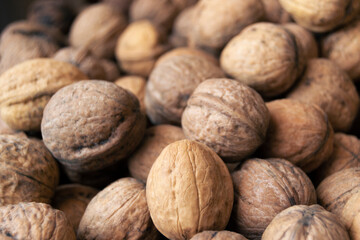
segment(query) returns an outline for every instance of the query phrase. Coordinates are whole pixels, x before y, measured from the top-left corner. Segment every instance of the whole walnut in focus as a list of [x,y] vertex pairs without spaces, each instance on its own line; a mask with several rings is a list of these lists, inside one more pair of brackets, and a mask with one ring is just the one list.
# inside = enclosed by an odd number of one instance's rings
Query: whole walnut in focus
[[171,58],[175,56],[195,56],[203,58],[209,61],[218,66],[219,66],[219,63],[217,58],[216,58],[212,55],[206,52],[199,49],[187,47],[178,47],[180,48],[176,48],[165,53],[157,60],[156,65],[161,64],[159,63],[164,62]]
[[298,206],[293,206],[281,212],[275,217],[267,228],[262,237],[262,240],[276,240],[287,239],[298,240],[309,239],[346,240],[350,240],[349,235],[344,226],[335,215],[327,211],[319,205],[308,206],[300,205]]
[[167,238],[177,240],[181,240],[189,239],[199,232],[207,230],[223,230],[228,223],[234,199],[233,188],[231,177],[225,164],[212,150],[205,145],[194,141],[186,140],[182,140],[173,143],[167,146],[156,160],[151,169],[147,180],[146,191],[146,195],[151,217],[157,229]]
[[128,166],[130,174],[134,177],[144,182],[146,182],[149,172],[153,164],[164,148],[168,145],[176,141],[181,140],[186,138],[181,128],[175,126],[169,125],[159,125],[147,129],[143,140],[140,146],[128,160]]
[[175,56],[156,65],[150,76],[146,86],[145,99],[145,103],[147,114],[153,124],[163,124],[168,123],[180,125],[181,121],[181,116],[186,106],[188,99],[196,87],[203,81],[210,78],[217,78],[224,77],[223,71],[217,66],[203,57],[191,56]]
[[78,239],[105,239],[135,239],[154,240],[158,238],[159,234],[152,222],[150,216],[146,200],[145,185],[136,179],[130,178],[122,178],[108,186],[97,194],[89,203],[81,220],[77,234]]
[[265,17],[266,21],[277,23],[282,23],[291,22],[291,18],[290,14],[283,9],[279,2],[279,0],[261,0],[262,3],[264,8]]
[[67,240],[77,240],[73,229],[68,220],[63,212],[54,209],[49,205],[47,204],[31,202],[32,203],[22,203],[0,207],[0,238],[5,240],[16,239],[30,240],[37,239]]
[[266,140],[259,152],[263,157],[268,158],[274,157],[277,158],[283,158],[288,160],[299,167],[306,172],[310,172],[318,167],[331,156],[333,149],[333,130],[328,120],[326,113],[316,106],[304,103],[295,100],[281,99],[266,103],[271,116]]
[[144,78],[137,76],[126,76],[118,79],[114,82],[117,85],[131,92],[132,93],[138,98],[140,105],[141,112],[145,115],[146,113],[144,100],[145,94],[146,81]]
[[56,188],[55,194],[51,205],[56,209],[63,211],[73,227],[75,232],[77,231],[80,221],[90,200],[98,193],[97,189],[91,187],[78,184],[68,184],[66,185],[62,185]]
[[350,197],[343,209],[343,210],[341,214],[341,219],[349,233],[351,239],[354,240],[359,240],[360,238],[360,203],[359,205],[360,199],[360,192],[357,192]]
[[316,203],[316,194],[315,189],[311,181],[303,171],[288,161],[283,159],[251,159],[244,162],[239,169],[235,170],[232,174],[235,192],[235,198],[232,216],[232,224],[236,231],[251,239],[260,239],[263,232],[268,225],[277,214],[289,207],[300,204],[309,205]]
[[240,234],[234,232],[226,231],[204,231],[202,232],[197,234],[192,237],[191,240],[233,240],[248,240]]

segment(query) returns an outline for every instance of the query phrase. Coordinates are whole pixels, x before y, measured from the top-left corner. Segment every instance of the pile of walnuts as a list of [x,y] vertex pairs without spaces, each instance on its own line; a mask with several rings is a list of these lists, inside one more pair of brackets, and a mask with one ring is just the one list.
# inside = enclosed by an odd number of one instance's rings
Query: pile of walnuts
[[27,19],[12,23],[2,30],[0,39],[0,239],[43,239],[66,240],[78,239],[217,240],[254,240],[307,239],[360,240],[360,100],[358,92],[360,80],[360,0],[70,0],[36,0],[28,10]]

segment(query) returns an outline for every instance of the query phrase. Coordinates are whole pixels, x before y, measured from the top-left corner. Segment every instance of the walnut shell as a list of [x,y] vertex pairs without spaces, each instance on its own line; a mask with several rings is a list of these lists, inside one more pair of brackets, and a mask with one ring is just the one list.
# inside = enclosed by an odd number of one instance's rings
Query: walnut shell
[[117,79],[114,83],[117,85],[129,91],[135,95],[138,99],[140,103],[140,107],[142,114],[146,114],[144,99],[145,95],[145,91],[146,81],[144,78],[137,76],[127,76]]
[[360,192],[357,192],[350,197],[343,209],[343,210],[341,214],[341,219],[345,225],[345,226],[349,233],[351,239],[354,240],[359,240],[360,238],[360,204],[359,206],[360,198]]
[[[140,112],[139,102],[134,95],[110,82],[93,80],[89,80],[76,83],[63,88],[56,93],[50,100],[45,109],[41,127],[42,135],[44,142],[55,158],[57,158],[70,172],[81,173],[92,173],[100,171],[108,167],[113,166],[121,160],[127,157],[136,147],[140,142],[145,131],[145,127],[146,123],[144,115]],[[70,178],[73,174],[68,174]]]
[[206,52],[195,48],[185,47],[179,47],[165,53],[157,60],[156,65],[157,65],[168,60],[169,59],[175,56],[194,56],[201,57],[218,66],[219,66],[219,62],[217,58],[216,58],[212,55]]
[[347,231],[338,219],[336,215],[326,211],[325,209],[318,205],[306,206],[300,205],[298,206],[293,206],[283,211],[276,216],[267,228],[262,237],[262,240],[270,240],[291,239],[295,240],[312,239],[321,239],[336,240],[341,239],[346,240],[350,239]]
[[82,47],[87,48],[96,56],[100,58],[110,58],[114,55],[114,51],[118,37],[125,28],[127,23],[125,17],[110,6],[104,3],[98,3],[85,8],[77,17],[71,27],[69,38],[71,45],[75,47]]
[[197,234],[192,237],[191,240],[248,240],[240,234],[234,232],[226,231],[204,231],[202,232]]
[[288,98],[298,100],[306,103],[315,104],[325,111],[328,116],[330,122],[335,131],[347,131],[351,126],[355,118],[359,108],[360,100],[355,86],[349,77],[336,64],[329,60],[325,59],[313,59],[308,62],[307,68],[298,85],[289,93]]
[[232,216],[232,223],[236,231],[251,239],[260,239],[263,232],[268,225],[276,215],[285,209],[297,204],[310,205],[316,203],[316,194],[315,189],[311,181],[303,171],[288,161],[283,159],[251,159],[244,162],[239,169],[234,171],[232,174],[235,192],[235,198]]
[[185,136],[189,139],[197,141],[205,144],[215,151],[225,162],[238,162],[249,156],[263,143],[265,139],[270,117],[268,110],[261,96],[254,90],[242,83],[229,79],[208,79],[200,84],[194,91],[189,100],[182,117],[182,125]]
[[326,113],[322,111],[319,107],[294,100],[282,99],[270,102],[266,104],[270,113],[270,122],[265,143],[262,146],[260,152],[263,157],[268,158],[272,157],[279,158],[283,158],[288,160],[301,168],[306,172],[310,172],[318,167],[331,156],[333,149],[333,130],[328,120]]
[[190,34],[195,24],[196,18],[196,9],[198,9],[194,6],[192,6],[187,8],[180,12],[180,13],[175,20],[173,26],[171,35],[169,40],[172,46],[179,47],[183,47],[189,45],[189,40]]
[[196,87],[203,81],[210,78],[224,77],[223,71],[217,66],[203,58],[194,56],[175,56],[157,65],[154,69],[150,76],[146,86],[145,99],[145,103],[147,114],[153,124],[163,124],[168,123],[180,125],[181,121],[181,116],[186,106],[188,99]]
[[133,1],[134,0],[102,0],[102,2],[103,2],[110,5],[114,8],[115,8],[120,12],[124,14],[127,14],[131,5]]
[[36,203],[32,202],[30,203],[22,203],[0,207],[0,238],[5,240],[16,239],[22,239],[26,240],[39,239],[66,240],[75,240],[76,238],[74,231],[64,213],[58,210],[52,209],[50,205],[41,203]]
[[261,0],[262,3],[264,8],[264,17],[266,20],[267,21],[277,23],[282,23],[291,22],[291,17],[289,13],[284,10],[281,6],[279,2],[279,0]]
[[27,131],[39,131],[44,108],[53,94],[58,90],[63,87],[79,80],[88,79],[83,73],[71,64],[51,59],[32,59],[19,64],[8,70],[0,76],[0,109],[2,119],[13,129]]
[[223,70],[229,75],[237,80],[250,86],[266,97],[273,97],[283,93],[291,87],[295,81],[297,76],[302,72],[302,64],[297,64],[303,60],[300,60],[301,55],[297,54],[299,50],[296,37],[289,31],[278,25],[270,23],[256,23],[247,27],[239,34],[232,39],[230,41],[223,50],[221,54],[220,63]]
[[97,194],[89,203],[81,220],[77,234],[78,239],[142,239],[146,240],[157,239],[159,235],[152,222],[150,216],[146,200],[145,188],[144,184],[137,180],[132,178],[122,178],[108,186]]
[[52,201],[52,206],[57,209],[63,211],[73,227],[75,232],[77,231],[80,221],[90,200],[98,193],[97,189],[91,187],[78,184],[68,184],[66,185],[62,185],[56,188],[54,197]]
[[0,135],[0,179],[2,179],[0,185],[0,206],[22,202],[40,202],[49,203],[53,195],[59,180],[59,170],[56,162],[44,145],[42,141],[28,138],[26,136],[14,135]]
[[183,239],[189,239],[197,233],[206,230],[223,230],[227,225],[230,215],[234,198],[231,177],[224,162],[207,146],[197,142],[188,140],[181,140],[168,145],[161,153],[151,168],[147,181],[146,194],[148,204],[151,217],[156,227],[162,234],[168,238],[176,240]]
[[15,134],[16,132],[16,131],[10,128],[1,118],[1,115],[0,117],[0,134]]
[[175,126],[169,125],[159,125],[147,129],[143,140],[139,147],[132,156],[128,159],[128,166],[130,174],[134,177],[144,182],[146,182],[150,170],[153,164],[160,154],[163,149],[168,145],[176,141],[181,140],[186,138],[181,128]]

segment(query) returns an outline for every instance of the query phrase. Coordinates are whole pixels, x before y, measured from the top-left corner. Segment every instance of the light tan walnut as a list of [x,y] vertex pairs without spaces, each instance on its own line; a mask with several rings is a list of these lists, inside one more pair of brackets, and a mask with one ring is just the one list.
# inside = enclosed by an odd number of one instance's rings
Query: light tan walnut
[[138,98],[140,105],[141,113],[146,114],[144,99],[145,95],[146,80],[142,77],[136,76],[126,76],[124,77],[118,78],[114,83],[120,87],[124,88],[132,93]]

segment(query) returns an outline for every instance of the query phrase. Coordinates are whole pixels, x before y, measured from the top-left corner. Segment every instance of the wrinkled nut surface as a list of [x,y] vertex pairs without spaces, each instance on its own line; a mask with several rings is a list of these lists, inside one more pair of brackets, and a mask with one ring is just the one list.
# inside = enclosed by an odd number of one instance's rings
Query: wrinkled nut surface
[[222,69],[229,75],[237,80],[250,86],[256,90],[262,95],[268,97],[273,97],[283,93],[291,87],[295,81],[298,74],[302,72],[302,64],[298,63],[302,61],[297,53],[299,49],[295,35],[278,25],[271,23],[256,23],[247,27],[239,34],[230,40],[221,53],[220,62]]
[[203,232],[196,234],[193,238],[192,236],[191,240],[247,240],[247,238],[246,238],[240,234],[234,232],[226,231],[203,231]]
[[128,166],[130,174],[134,177],[144,182],[146,182],[150,170],[153,164],[160,154],[163,149],[168,145],[179,140],[185,139],[185,136],[181,128],[176,126],[170,125],[159,125],[147,129],[143,140],[140,144],[139,148],[130,157],[128,161]]
[[308,62],[306,70],[297,86],[289,93],[288,98],[319,106],[327,115],[332,126],[335,131],[347,131],[351,126],[359,109],[360,100],[355,86],[352,81],[345,72],[338,67],[334,62],[326,59],[313,59]]
[[134,150],[141,140],[145,131],[145,127],[146,123],[144,115],[140,112],[139,102],[134,95],[110,82],[94,80],[89,80],[76,83],[63,88],[56,93],[51,99],[45,109],[41,129],[44,142],[55,158],[59,160],[65,167],[71,171],[82,173],[101,171],[101,170],[114,165],[126,157]]
[[131,92],[132,93],[138,98],[140,105],[141,112],[146,115],[144,99],[145,95],[146,80],[144,78],[137,76],[126,76],[118,79],[114,82],[117,85]]
[[31,202],[32,203],[22,203],[0,207],[0,238],[5,240],[16,239],[22,239],[26,240],[39,239],[68,240],[75,240],[76,237],[73,229],[63,212],[54,209],[49,205],[47,204]]
[[263,157],[268,158],[272,157],[279,158],[283,158],[288,160],[299,167],[306,172],[310,172],[318,167],[331,156],[333,149],[333,130],[328,120],[326,113],[316,106],[300,102],[295,100],[282,99],[269,102],[266,104],[270,113],[270,122],[266,140],[260,149],[260,153]]
[[67,218],[73,227],[74,231],[76,232],[78,228],[81,219],[90,200],[98,193],[97,189],[91,187],[78,184],[65,184],[67,185],[62,185],[56,188],[55,194],[51,205],[56,209],[58,209],[64,212]]
[[345,226],[349,233],[351,239],[354,240],[359,240],[360,238],[360,224],[359,226],[360,220],[360,203],[359,205],[360,199],[360,192],[356,192],[358,193],[353,194],[351,198],[350,197],[343,209],[341,215],[341,219],[345,225]]
[[0,206],[22,202],[40,202],[49,203],[54,194],[54,192],[59,180],[59,170],[56,162],[44,145],[41,140],[30,139],[24,136],[14,135],[0,135]]
[[159,234],[152,222],[150,216],[146,200],[145,185],[136,179],[130,178],[123,178],[108,186],[97,194],[89,203],[81,220],[77,234],[78,239],[143,239],[148,240],[157,239]]
[[212,149],[226,162],[239,162],[251,154],[263,143],[265,139],[270,117],[269,112],[261,96],[254,90],[242,83],[229,79],[208,79],[200,84],[194,91],[189,100],[182,116],[182,125],[185,135],[188,139],[195,140],[205,144]]
[[51,59],[32,59],[19,64],[8,70],[0,76],[0,110],[2,119],[13,129],[27,131],[39,131],[44,108],[53,94],[58,90],[63,87],[79,80],[83,80],[88,78],[83,73],[71,64]]
[[226,226],[229,220],[234,198],[231,177],[224,162],[207,146],[197,142],[188,140],[181,140],[168,145],[161,153],[151,168],[147,181],[146,190],[146,195],[151,217],[157,229],[166,237],[172,239],[189,239],[197,233],[206,230],[223,230]]
[[175,56],[157,65],[154,69],[150,76],[146,86],[145,99],[145,103],[147,114],[152,123],[157,124],[164,124],[168,123],[180,125],[181,121],[181,116],[186,106],[188,99],[196,87],[203,81],[210,78],[224,77],[223,71],[217,66],[203,58],[192,56]]
[[264,16],[267,21],[277,23],[282,23],[291,22],[291,17],[289,13],[282,8],[279,2],[279,0],[261,0],[262,3],[264,8]]
[[232,174],[235,192],[235,198],[232,216],[232,223],[236,231],[251,239],[260,239],[263,232],[268,225],[276,215],[285,209],[295,205],[303,204],[304,205],[316,204],[316,194],[315,189],[311,181],[303,171],[288,161],[283,159],[251,159],[244,162],[239,169],[234,171]]
[[267,228],[262,237],[263,240],[270,240],[291,239],[295,240],[308,239],[320,239],[339,240],[337,239],[350,240],[349,235],[344,226],[335,215],[327,211],[319,205],[305,206],[301,205],[299,206],[293,206],[283,211],[276,216]]

